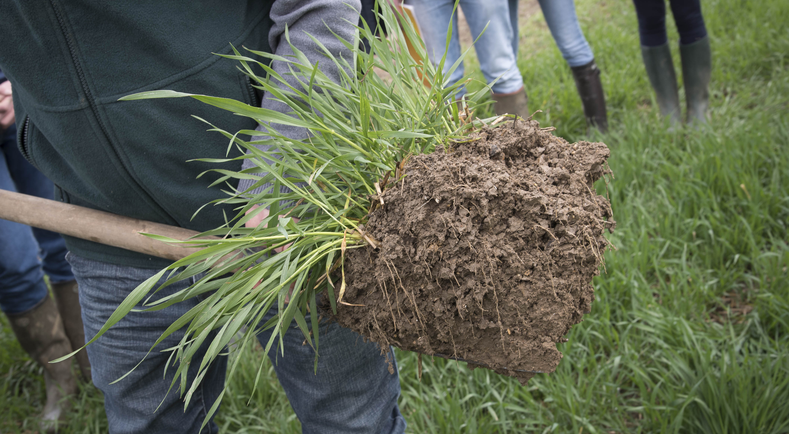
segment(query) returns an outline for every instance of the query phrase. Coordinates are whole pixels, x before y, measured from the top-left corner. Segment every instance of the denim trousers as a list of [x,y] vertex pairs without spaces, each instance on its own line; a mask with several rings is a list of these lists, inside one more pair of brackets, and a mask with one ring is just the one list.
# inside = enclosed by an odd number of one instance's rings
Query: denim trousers
[[[211,364],[187,409],[177,390],[168,391],[174,375],[174,368],[165,369],[170,354],[161,350],[176,346],[184,333],[176,331],[148,355],[151,346],[172,323],[203,299],[196,297],[158,311],[132,312],[87,347],[94,383],[104,394],[106,411],[111,434],[160,434],[197,433],[207,413],[223,389],[227,362],[226,357],[221,357]],[[301,424],[303,433],[404,433],[406,424],[397,405],[400,389],[397,370],[389,374],[389,361],[394,362],[393,351],[383,355],[376,344],[364,342],[361,336],[334,323],[321,325],[318,369],[315,373],[315,353],[309,345],[303,345],[304,337],[296,325],[286,332],[284,340],[284,358],[274,345],[269,353],[278,378]],[[80,286],[80,301],[87,340],[94,336],[125,297],[138,285],[158,271],[103,263],[70,253],[68,257]],[[210,340],[192,358],[188,375],[189,382],[195,377]],[[192,284],[197,277],[164,288],[154,299],[168,296]],[[218,433],[218,427],[212,420],[201,433]],[[271,335],[269,330],[257,336],[264,346]],[[110,384],[132,370],[131,374],[115,384]],[[272,316],[271,311],[262,321],[267,322]],[[251,410],[266,413],[265,407]]]
[[[481,70],[487,83],[492,83],[492,93],[506,94],[518,91],[524,84],[517,66],[519,45],[517,0],[458,0],[473,37],[476,42],[475,47]],[[452,16],[455,0],[409,0],[408,4],[413,5],[430,61],[437,66],[445,51],[447,57],[442,71],[446,74],[462,54],[457,29],[457,13]],[[562,55],[571,67],[585,65],[594,59],[593,53],[580,28],[573,0],[540,0],[539,2],[551,33]],[[446,85],[453,85],[464,77],[464,67],[462,62],[446,81]],[[446,41],[451,18],[452,32],[448,47]],[[461,89],[458,97],[465,95],[465,89]]]
[[[44,274],[48,275],[52,284],[75,280],[65,256],[67,251],[64,240],[59,234],[0,219],[0,308],[6,314],[19,314],[32,309],[48,295]],[[0,143],[0,189],[12,191],[53,200],[54,190],[53,183],[23,158],[16,144],[16,128],[12,127],[2,133],[2,143]]]
[[580,27],[573,0],[538,0],[540,6],[552,36],[564,59],[570,67],[576,67],[588,64],[594,60],[594,55]]

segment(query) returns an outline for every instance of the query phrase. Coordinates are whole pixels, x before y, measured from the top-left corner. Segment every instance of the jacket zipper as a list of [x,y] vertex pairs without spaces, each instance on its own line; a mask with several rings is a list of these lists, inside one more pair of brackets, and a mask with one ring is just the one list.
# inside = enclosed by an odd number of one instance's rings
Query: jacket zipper
[[159,213],[171,220],[176,221],[161,207],[155,201],[133,177],[121,159],[117,150],[112,142],[109,138],[106,127],[99,113],[97,105],[88,85],[87,79],[76,52],[75,43],[67,30],[64,18],[59,6],[55,4],[55,0],[50,0],[50,4],[54,11],[61,32],[66,40],[70,56],[78,76],[83,91],[94,118],[97,122],[106,142],[112,150],[119,163],[136,185],[141,193],[138,194],[144,194],[148,200],[148,203],[154,205]]
[[245,76],[244,77],[247,91],[249,95],[252,107],[260,107],[261,102],[260,102],[256,91],[250,78]]
[[32,164],[32,161],[30,153],[28,149],[29,144],[28,141],[29,128],[30,118],[26,114],[22,129],[22,133],[20,150],[26,160]]

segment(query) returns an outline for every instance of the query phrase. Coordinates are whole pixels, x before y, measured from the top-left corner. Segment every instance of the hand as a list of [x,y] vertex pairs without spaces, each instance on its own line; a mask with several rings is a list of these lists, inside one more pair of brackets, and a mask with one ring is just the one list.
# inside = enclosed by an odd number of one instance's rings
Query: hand
[[[250,228],[254,228],[258,226],[263,220],[269,217],[270,213],[269,209],[264,209],[245,223],[245,227]],[[285,303],[289,303],[291,296],[295,286],[295,282],[292,282],[290,285],[289,291],[285,299]],[[280,253],[291,246],[292,242],[281,247],[275,248],[274,250],[276,253]],[[251,213],[259,207],[259,205],[255,205],[248,211],[245,213],[247,214]],[[294,217],[293,220],[296,224],[300,220]],[[280,217],[284,217],[282,214]],[[254,286],[257,287],[257,284]]]
[[0,86],[0,130],[6,130],[15,123],[15,115],[12,96],[12,89],[10,81],[4,81]]
[[[270,213],[269,209],[264,209],[253,217],[245,223],[245,227],[250,228],[254,228],[258,226],[263,220],[269,217]],[[292,245],[292,243],[287,244],[287,245],[273,249],[276,253],[280,253]],[[245,213],[247,214],[251,213],[259,207],[259,205],[255,205],[248,211]],[[294,217],[292,218],[295,224],[300,220]],[[285,217],[284,215],[280,215],[280,217]]]

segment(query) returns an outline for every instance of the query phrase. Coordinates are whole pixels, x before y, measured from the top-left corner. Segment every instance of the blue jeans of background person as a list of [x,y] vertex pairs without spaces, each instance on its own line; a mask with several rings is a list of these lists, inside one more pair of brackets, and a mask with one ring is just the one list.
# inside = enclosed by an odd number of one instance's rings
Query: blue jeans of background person
[[[492,87],[493,93],[506,94],[518,91],[524,85],[516,63],[519,46],[518,0],[460,0],[460,4],[474,40],[485,30],[475,46],[481,70],[488,84],[499,78]],[[452,18],[453,32],[447,49],[446,38],[455,0],[411,0],[407,3],[414,6],[430,60],[437,65],[446,50],[447,56],[444,66],[445,74],[461,55],[457,26],[457,13]],[[570,67],[586,65],[594,59],[594,55],[581,30],[578,21],[573,0],[539,0],[540,5],[551,33],[562,55]],[[465,75],[462,63],[447,80],[448,86],[456,83]],[[465,94],[464,88],[457,97]]]
[[[74,280],[70,267],[65,259],[66,247],[62,237],[55,233],[0,219],[0,308],[6,314],[19,314],[32,309],[48,295],[47,289],[44,279],[44,272],[48,275],[52,284]],[[2,133],[2,141],[0,145],[0,189],[14,191],[43,198],[52,199],[54,194],[53,183],[23,158],[16,144],[16,128],[13,126]]]
[[[475,46],[480,68],[487,83],[493,83],[492,92],[499,94],[515,93],[523,87],[523,81],[516,64],[517,51],[513,46],[513,42],[516,38],[509,12],[508,0],[460,0],[460,4],[474,39],[479,38]],[[413,5],[420,27],[430,61],[437,65],[446,51],[447,55],[443,70],[446,74],[462,53],[458,37],[457,13],[452,16],[455,0],[412,0],[407,3]],[[464,75],[464,67],[462,63],[445,81],[447,85],[456,84]],[[450,18],[452,22],[452,34],[448,48],[445,41],[449,28]],[[457,97],[465,95],[465,89],[461,89]]]
[[[664,45],[668,42],[666,28],[666,13],[665,0],[633,0],[637,12],[641,45],[645,47],[655,47]],[[704,38],[707,34],[701,10],[700,0],[670,0],[670,6],[680,37],[680,45],[688,45]]]
[[[332,323],[321,326],[318,372],[314,372],[314,353],[309,345],[303,345],[304,337],[296,326],[285,334],[284,358],[276,353],[276,344],[270,352],[278,379],[284,389],[305,433],[403,433],[406,425],[397,405],[400,390],[398,373],[388,373],[387,355],[382,355],[376,344],[364,342],[360,335]],[[186,410],[177,390],[168,392],[175,368],[171,367],[163,374],[170,353],[162,353],[161,349],[173,347],[180,341],[183,333],[175,333],[162,342],[129,376],[115,384],[110,384],[132,369],[145,357],[154,341],[159,338],[164,330],[201,300],[193,298],[159,311],[131,313],[86,348],[92,365],[93,382],[104,394],[106,412],[112,434],[136,433],[159,434],[197,433],[208,411],[223,389],[227,361],[223,356],[212,364]],[[92,338],[131,290],[158,271],[108,264],[69,253],[69,258],[80,287],[80,301],[87,340]],[[210,338],[192,360],[188,380],[194,379]],[[166,288],[156,297],[164,297],[188,286],[194,281],[183,281]],[[217,426],[212,422],[201,432],[217,433]],[[264,346],[267,342],[271,332],[263,332],[258,338]],[[262,414],[269,410],[263,408],[249,408]],[[394,357],[391,349],[388,356],[393,363]],[[263,324],[270,318],[270,314],[263,319]]]
[[589,64],[594,58],[593,53],[580,28],[573,0],[539,0],[540,6],[552,36],[563,57],[571,68]]

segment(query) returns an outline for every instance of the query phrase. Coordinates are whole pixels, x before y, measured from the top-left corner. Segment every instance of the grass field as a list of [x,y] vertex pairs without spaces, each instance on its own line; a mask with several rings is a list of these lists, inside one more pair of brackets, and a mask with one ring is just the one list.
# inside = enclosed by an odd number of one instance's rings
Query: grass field
[[[596,54],[607,93],[611,130],[607,135],[587,137],[581,107],[570,72],[554,45],[540,14],[521,24],[523,37],[519,63],[530,97],[530,108],[544,110],[536,118],[568,140],[603,140],[612,150],[610,165],[616,177],[607,187],[619,227],[610,238],[618,250],[606,254],[606,273],[595,279],[596,299],[592,310],[559,347],[565,356],[556,373],[536,377],[525,386],[483,370],[470,371],[461,363],[425,360],[423,380],[417,380],[415,355],[398,353],[402,387],[401,408],[413,433],[555,432],[560,433],[789,433],[789,232],[789,33],[789,1],[708,0],[702,3],[713,49],[710,126],[669,132],[661,121],[640,58],[635,12],[630,0],[576,0],[582,26]],[[217,421],[225,433],[299,432],[299,425],[269,364],[263,383],[250,398],[256,366],[267,362],[259,351],[244,355],[246,368],[234,378]],[[42,371],[26,358],[4,321],[0,324],[0,433],[32,433],[43,396]],[[87,386],[80,395],[80,412],[70,419],[67,433],[104,433],[107,427],[99,391]],[[676,48],[677,36],[670,19],[670,39]],[[466,70],[478,69],[472,59]]]

